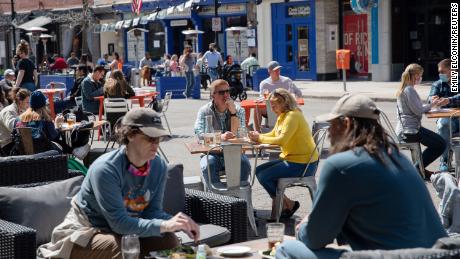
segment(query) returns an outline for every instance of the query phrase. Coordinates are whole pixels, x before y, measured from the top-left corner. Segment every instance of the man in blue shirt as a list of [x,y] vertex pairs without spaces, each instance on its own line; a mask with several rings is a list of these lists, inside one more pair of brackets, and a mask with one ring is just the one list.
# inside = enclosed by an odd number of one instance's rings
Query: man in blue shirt
[[[430,101],[440,98],[442,99],[442,107],[449,108],[458,107],[460,103],[460,96],[455,92],[451,92],[451,59],[445,59],[438,63],[439,80],[433,82],[431,90],[429,95]],[[439,171],[448,171],[448,155],[450,148],[450,134],[449,123],[452,129],[452,133],[459,133],[459,119],[454,117],[451,121],[449,118],[441,118],[437,120],[437,127],[438,133],[448,144],[445,150],[440,159]]]
[[203,56],[203,61],[206,61],[207,63],[208,75],[210,76],[211,82],[215,81],[218,77],[218,66],[223,64],[223,62],[221,54],[217,51],[215,43],[211,43],[210,45],[209,43],[209,49]]
[[339,258],[344,251],[325,247],[336,239],[349,244],[353,250],[383,249],[384,250],[421,247],[426,248],[432,247],[437,239],[447,236],[426,186],[413,165],[398,149],[378,121],[380,112],[373,101],[362,95],[345,95],[336,103],[331,113],[318,117],[316,121],[326,121],[330,123],[329,133],[331,145],[330,150],[332,155],[324,161],[318,182],[317,190],[314,196],[311,214],[303,219],[298,226],[298,241],[286,241],[276,250],[276,258]]
[[[219,79],[210,84],[210,90],[212,101],[201,107],[198,113],[194,128],[195,128],[195,133],[202,139],[206,126],[206,116],[212,116],[212,126],[208,126],[213,130],[218,130],[222,132],[221,139],[224,141],[235,137],[239,127],[245,127],[245,111],[236,105],[230,97],[229,91],[230,88],[228,83],[225,80]],[[224,158],[222,154],[209,154],[209,165],[208,162],[207,156],[202,156],[200,163],[202,174],[206,182],[210,182],[217,187],[222,187],[218,172],[224,169]],[[242,153],[241,160],[241,180],[244,184],[248,184],[248,178],[251,168],[248,158]],[[211,180],[208,179],[208,166],[210,169]]]

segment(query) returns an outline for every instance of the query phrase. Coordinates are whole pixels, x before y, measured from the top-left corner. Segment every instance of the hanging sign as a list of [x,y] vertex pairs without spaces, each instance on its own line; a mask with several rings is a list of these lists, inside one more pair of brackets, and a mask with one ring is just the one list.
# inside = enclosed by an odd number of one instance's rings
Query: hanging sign
[[219,32],[220,32],[222,27],[221,22],[221,17],[213,17],[212,20],[212,31]]

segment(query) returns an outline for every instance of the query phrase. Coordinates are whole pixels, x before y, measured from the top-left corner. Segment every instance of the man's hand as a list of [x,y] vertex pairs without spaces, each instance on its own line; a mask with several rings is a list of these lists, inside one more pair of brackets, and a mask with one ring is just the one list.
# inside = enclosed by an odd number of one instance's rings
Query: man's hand
[[450,101],[449,100],[448,98],[440,98],[439,101],[438,105],[443,106],[448,105]]
[[299,224],[295,226],[295,229],[298,234],[300,226],[301,225],[304,223],[308,222],[308,215],[304,217]]
[[256,131],[250,131],[248,134],[250,140],[255,141],[253,142],[258,142],[260,133]]
[[221,139],[225,141],[229,139],[235,138],[235,134],[234,134],[230,131],[228,131],[226,132],[221,135]]
[[228,98],[225,103],[229,112],[232,114],[235,114],[236,112],[236,107],[234,101],[230,98]]
[[440,96],[435,95],[431,96],[431,102],[435,101],[436,100],[440,98],[438,97]]
[[199,226],[188,216],[185,214],[181,212],[179,212],[172,218],[166,221],[162,222],[161,226],[160,227],[160,231],[161,233],[170,232],[183,231],[191,238],[196,242],[199,240],[200,234]]

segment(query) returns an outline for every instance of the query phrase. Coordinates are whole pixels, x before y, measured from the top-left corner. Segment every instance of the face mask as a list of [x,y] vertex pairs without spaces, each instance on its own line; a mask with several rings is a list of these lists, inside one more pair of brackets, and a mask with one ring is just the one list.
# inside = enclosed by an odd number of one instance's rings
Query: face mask
[[416,79],[415,85],[417,85],[421,84],[422,80],[422,77],[420,77],[417,81]]
[[448,78],[447,74],[439,74],[439,77],[441,81],[447,83],[449,79]]

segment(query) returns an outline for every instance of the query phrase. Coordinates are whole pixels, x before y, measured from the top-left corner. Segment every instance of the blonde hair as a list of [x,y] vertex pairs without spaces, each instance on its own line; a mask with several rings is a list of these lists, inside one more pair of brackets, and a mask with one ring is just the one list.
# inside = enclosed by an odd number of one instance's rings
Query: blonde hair
[[282,88],[277,88],[269,95],[268,99],[282,106],[283,108],[283,112],[286,112],[296,110],[300,110],[298,107],[296,100],[292,94],[287,90]]
[[35,110],[30,107],[23,113],[19,116],[20,121],[26,123],[33,121],[38,121],[43,120],[48,121],[52,121],[51,117],[46,106],[44,106]]
[[29,53],[29,44],[24,40],[22,38],[17,46],[16,51],[17,54],[24,53],[26,55],[30,54]]
[[218,79],[214,81],[213,81],[209,87],[211,97],[215,92],[216,87],[221,86],[225,86],[223,85],[229,86],[229,83],[226,81],[222,79]]
[[414,79],[416,75],[418,75],[422,74],[424,70],[423,69],[419,64],[413,63],[409,65],[408,65],[405,70],[402,74],[401,79],[401,83],[399,88],[396,94],[396,97],[399,97],[406,87],[407,86],[411,84]]

